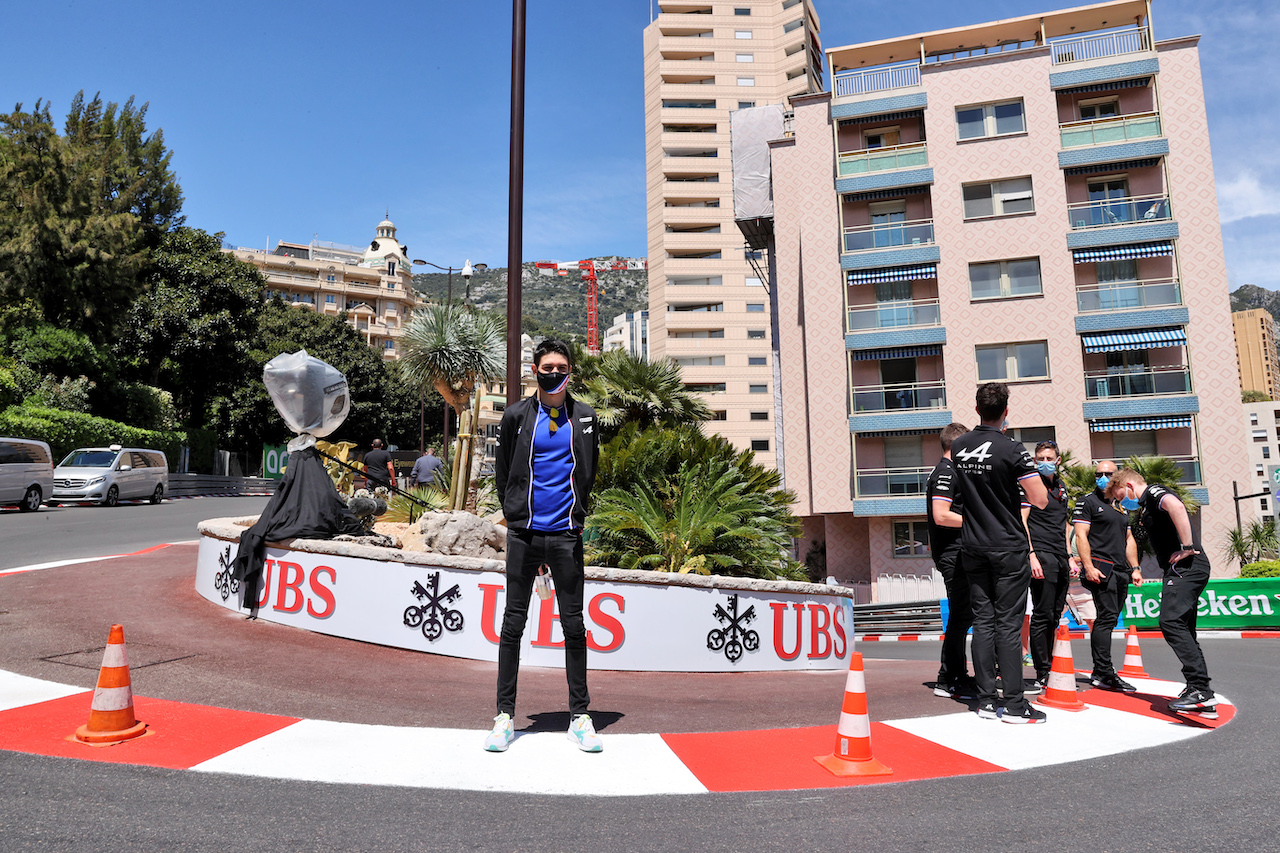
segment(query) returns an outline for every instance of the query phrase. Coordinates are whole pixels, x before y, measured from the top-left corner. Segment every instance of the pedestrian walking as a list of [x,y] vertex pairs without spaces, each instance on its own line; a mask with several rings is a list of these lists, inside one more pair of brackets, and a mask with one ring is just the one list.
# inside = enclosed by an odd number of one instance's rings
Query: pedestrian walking
[[958,423],[951,423],[942,429],[940,436],[942,456],[930,475],[926,487],[930,549],[935,567],[943,577],[948,599],[948,616],[942,645],[940,666],[934,689],[935,695],[959,699],[977,698],[977,683],[969,674],[966,645],[972,620],[968,582],[961,564],[961,528],[963,520],[960,501],[955,489],[951,449],[953,441],[968,432],[968,428]]
[[371,490],[380,487],[388,488],[396,483],[396,477],[391,456],[384,448],[384,443],[380,439],[376,438],[371,441],[371,449],[363,458],[366,476],[366,487]]
[[[978,717],[1014,723],[1043,723],[1046,715],[1031,706],[1024,697],[1021,658],[1020,628],[1031,577],[1027,534],[1021,518],[1022,502],[1044,509],[1049,498],[1030,454],[1023,446],[1003,434],[1002,427],[1008,414],[1008,387],[1002,383],[986,383],[978,388],[975,400],[980,426],[952,442],[952,454],[964,515],[961,531],[961,557],[969,585],[973,619],[972,656],[979,694]],[[996,671],[998,662],[1003,684],[1003,707],[997,709]]]
[[427,447],[414,465],[409,476],[409,485],[414,486],[429,486],[436,485],[438,480],[438,474],[443,468],[443,461],[435,455],[434,447]]
[[1049,440],[1036,444],[1034,460],[1049,497],[1043,510],[1023,502],[1022,515],[1030,546],[1031,591],[1032,610],[1028,639],[1031,660],[1036,676],[1030,692],[1043,693],[1051,669],[1054,634],[1065,607],[1071,571],[1070,542],[1073,532],[1069,517],[1068,495],[1058,472],[1060,458],[1057,443]]

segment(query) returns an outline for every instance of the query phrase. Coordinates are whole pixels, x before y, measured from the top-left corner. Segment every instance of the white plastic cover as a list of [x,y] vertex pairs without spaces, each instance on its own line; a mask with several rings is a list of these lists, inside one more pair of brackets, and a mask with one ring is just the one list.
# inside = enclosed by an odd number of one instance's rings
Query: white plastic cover
[[784,106],[779,103],[752,108],[741,109],[731,112],[730,119],[735,220],[773,217],[773,206],[769,141],[784,138]]
[[293,432],[323,438],[338,429],[348,415],[350,403],[347,382],[343,374],[322,360],[311,356],[304,350],[293,353],[284,353],[274,358],[264,366],[263,380],[267,390],[281,416]]

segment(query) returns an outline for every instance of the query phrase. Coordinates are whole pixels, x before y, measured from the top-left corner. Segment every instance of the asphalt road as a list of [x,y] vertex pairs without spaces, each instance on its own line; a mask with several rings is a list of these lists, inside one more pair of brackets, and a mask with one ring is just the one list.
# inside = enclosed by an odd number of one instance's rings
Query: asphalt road
[[[1280,709],[1276,693],[1280,640],[1206,640],[1206,651],[1216,687],[1236,701],[1240,712],[1227,727],[1183,743],[1049,768],[909,783],[804,792],[639,798],[569,798],[285,782],[0,753],[0,851],[38,850],[293,851],[453,850],[726,851],[784,850],[895,851],[1021,850],[1160,851],[1280,851],[1278,744]],[[8,526],[40,517],[0,516],[0,550],[8,564],[44,561],[84,554],[85,540],[114,544],[95,553],[133,551],[159,542],[193,538],[193,518],[252,512],[228,499],[177,502],[126,517],[149,519],[145,541],[106,530],[120,525],[139,537],[144,525],[122,524],[123,511],[73,510],[77,533],[63,537],[51,526],[37,560],[15,560],[6,552],[11,541],[29,547]],[[870,661],[936,661],[937,643],[861,643],[858,648]],[[1143,643],[1144,663],[1153,674],[1171,676],[1178,667],[1164,643],[1152,639]],[[13,583],[42,573],[0,578],[0,594],[21,588]],[[155,519],[147,511],[162,512],[180,503],[194,508]],[[869,695],[872,718],[885,718],[874,695]],[[1079,641],[1074,652],[1088,656]]]

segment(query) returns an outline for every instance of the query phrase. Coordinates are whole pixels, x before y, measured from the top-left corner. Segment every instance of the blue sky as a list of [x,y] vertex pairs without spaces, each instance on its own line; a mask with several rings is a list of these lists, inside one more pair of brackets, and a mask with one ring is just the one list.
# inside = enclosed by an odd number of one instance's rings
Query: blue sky
[[[150,103],[149,126],[164,129],[184,191],[188,224],[225,234],[237,245],[263,246],[281,239],[365,243],[388,208],[412,254],[445,266],[470,260],[505,265],[511,6],[507,0],[468,0],[464,2],[231,2],[208,7],[152,0],[52,0],[46,3],[6,4],[6,31],[34,35],[9,39],[0,58],[0,106],[49,100],[60,119],[76,90]],[[605,254],[646,254],[641,30],[650,19],[650,0],[530,0],[528,15],[527,125],[524,258],[569,260]],[[1201,33],[1201,56],[1230,280],[1280,290],[1280,63],[1272,43],[1280,27],[1280,3],[1156,0],[1153,12],[1158,39]],[[817,0],[825,47],[1064,8],[1071,3],[996,0],[975,4],[920,0],[875,4],[857,0]]]

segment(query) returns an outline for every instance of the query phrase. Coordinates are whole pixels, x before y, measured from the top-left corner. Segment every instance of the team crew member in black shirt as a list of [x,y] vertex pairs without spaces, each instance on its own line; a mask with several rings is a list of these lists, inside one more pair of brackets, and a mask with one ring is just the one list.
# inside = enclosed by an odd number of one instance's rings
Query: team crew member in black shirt
[[1070,580],[1071,560],[1069,546],[1072,529],[1069,519],[1068,495],[1058,475],[1059,452],[1055,441],[1041,441],[1036,447],[1034,459],[1049,496],[1045,509],[1037,509],[1024,501],[1022,515],[1030,543],[1031,592],[1033,605],[1030,627],[1030,650],[1036,675],[1035,692],[1042,693],[1051,668],[1051,651],[1054,632],[1063,612]]
[[[999,718],[1010,723],[1044,723],[1046,715],[1029,705],[1023,693],[1020,632],[1031,576],[1027,534],[1020,515],[1023,498],[1033,507],[1044,509],[1048,500],[1046,490],[1030,455],[1022,445],[1005,436],[1000,429],[1008,413],[1008,388],[1002,383],[987,383],[978,388],[975,405],[982,424],[952,443],[952,458],[965,518],[961,530],[961,551],[965,574],[969,580],[973,622],[972,654],[979,695],[978,716],[985,719]],[[1004,686],[1004,708],[997,713],[996,674],[997,658]]]
[[1094,687],[1133,693],[1136,688],[1116,675],[1111,654],[1112,633],[1117,624],[1121,606],[1127,594],[1130,580],[1141,583],[1136,543],[1130,531],[1128,514],[1106,497],[1108,486],[1116,471],[1115,463],[1103,459],[1095,467],[1095,491],[1077,502],[1072,517],[1082,571],[1081,584],[1092,593],[1097,613],[1090,635],[1093,668],[1091,682]]
[[1198,713],[1210,718],[1217,718],[1215,695],[1211,689],[1205,660],[1196,635],[1197,602],[1209,579],[1211,566],[1198,537],[1194,534],[1186,507],[1179,497],[1160,485],[1148,485],[1139,473],[1125,468],[1112,478],[1110,489],[1112,497],[1119,499],[1126,510],[1140,509],[1139,523],[1143,526],[1163,573],[1159,624],[1162,634],[1181,662],[1187,689],[1167,706],[1173,711]]
[[942,456],[929,477],[926,489],[931,554],[936,568],[943,577],[947,592],[949,611],[942,646],[940,667],[934,691],[935,695],[960,699],[977,698],[977,685],[968,673],[966,649],[967,635],[972,622],[968,584],[960,561],[961,505],[955,492],[954,473],[950,451],[953,440],[968,432],[968,428],[956,422],[944,427],[940,435]]

